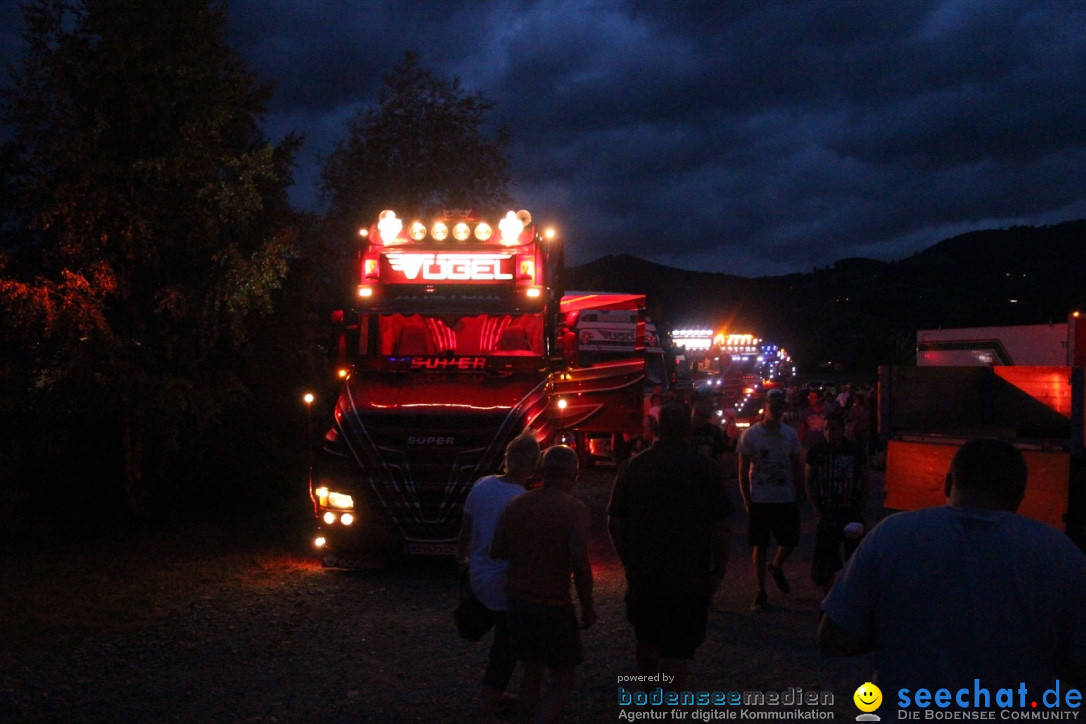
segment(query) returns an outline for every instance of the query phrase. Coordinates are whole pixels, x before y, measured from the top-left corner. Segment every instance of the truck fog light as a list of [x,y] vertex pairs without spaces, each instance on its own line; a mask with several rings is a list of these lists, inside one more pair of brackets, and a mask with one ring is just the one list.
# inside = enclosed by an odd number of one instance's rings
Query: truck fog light
[[317,548],[323,548],[326,544],[326,538],[322,536],[317,536],[314,541],[314,546]]
[[345,513],[340,516],[340,523],[345,526],[350,526],[354,521],[354,516],[349,513]]
[[336,519],[336,514],[330,511],[324,513],[323,517],[323,521],[327,524],[331,524],[335,523]]

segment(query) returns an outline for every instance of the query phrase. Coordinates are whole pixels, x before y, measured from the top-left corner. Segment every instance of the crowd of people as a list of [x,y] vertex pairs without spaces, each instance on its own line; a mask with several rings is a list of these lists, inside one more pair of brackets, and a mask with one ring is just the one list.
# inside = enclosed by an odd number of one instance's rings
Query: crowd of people
[[[786,565],[800,540],[801,505],[808,501],[817,519],[809,577],[826,595],[816,640],[825,656],[875,653],[872,680],[882,687],[950,687],[981,681],[989,688],[1047,685],[1057,677],[1080,688],[1086,683],[1086,557],[1064,534],[1016,514],[1027,481],[1024,457],[1010,442],[973,440],[960,447],[947,474],[946,507],[889,516],[868,532],[865,514],[870,487],[871,424],[867,391],[845,389],[833,399],[819,390],[806,390],[807,404],[797,405],[800,392],[774,388],[766,394],[763,419],[743,431],[729,430],[729,417],[718,415],[712,389],[695,389],[686,400],[654,398],[645,428],[651,444],[619,465],[607,510],[608,530],[626,577],[625,612],[634,632],[634,661],[644,680],[674,691],[688,690],[689,664],[705,638],[711,600],[725,580],[734,512],[728,489],[734,481],[743,504],[756,593],[751,611],[769,608],[768,579],[784,595],[791,591]],[[578,475],[576,451],[559,445],[540,453],[536,441],[526,434],[509,443],[503,475],[480,478],[467,498],[459,554],[477,597],[495,613],[495,633],[483,683],[483,720],[496,723],[516,664],[523,668],[516,718],[526,721],[556,721],[574,684],[574,669],[584,659],[579,632],[595,623],[586,507],[570,492]],[[542,487],[524,490],[538,466]]]

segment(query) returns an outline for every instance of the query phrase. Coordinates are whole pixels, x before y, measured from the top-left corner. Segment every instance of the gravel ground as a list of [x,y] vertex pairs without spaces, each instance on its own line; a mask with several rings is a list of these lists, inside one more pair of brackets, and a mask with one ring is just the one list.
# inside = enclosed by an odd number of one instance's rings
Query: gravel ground
[[[476,719],[475,699],[490,640],[471,644],[456,638],[450,613],[457,596],[457,581],[450,561],[416,560],[372,571],[323,570],[302,546],[260,532],[219,530],[174,532],[31,551],[10,548],[0,552],[0,614],[7,623],[0,639],[0,721],[151,722],[468,722]],[[868,676],[870,658],[830,660],[819,656],[814,639],[821,595],[807,578],[813,527],[807,515],[801,547],[786,566],[794,589],[789,596],[770,590],[771,610],[756,615],[748,610],[754,591],[741,516],[737,516],[727,580],[713,603],[708,636],[693,665],[691,689],[714,691],[819,691],[833,693],[835,704],[823,710],[844,721],[856,717],[851,694]],[[632,631],[624,618],[622,574],[604,531],[604,510],[613,472],[586,471],[576,492],[593,510],[592,552],[599,623],[584,633],[586,656],[566,717],[571,722],[618,722],[618,677],[635,674]],[[738,712],[739,707],[685,707],[687,722],[708,713]]]

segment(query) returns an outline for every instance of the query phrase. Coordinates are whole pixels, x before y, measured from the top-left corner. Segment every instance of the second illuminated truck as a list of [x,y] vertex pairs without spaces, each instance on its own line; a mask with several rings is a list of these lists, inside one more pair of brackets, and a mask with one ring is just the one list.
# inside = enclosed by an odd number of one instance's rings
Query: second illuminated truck
[[500,471],[504,448],[513,437],[528,430],[545,446],[568,432],[639,431],[645,371],[643,343],[627,357],[587,365],[578,360],[576,334],[563,320],[578,306],[643,311],[644,298],[637,295],[595,295],[563,303],[563,253],[560,238],[537,227],[526,210],[488,219],[469,212],[449,212],[426,221],[402,219],[390,209],[365,233],[360,253],[356,310],[343,314],[341,349],[347,372],[335,406],[334,419],[314,460],[309,489],[319,530],[315,541],[328,557],[361,550],[396,547],[413,554],[452,554],[465,498],[473,482],[483,475]]

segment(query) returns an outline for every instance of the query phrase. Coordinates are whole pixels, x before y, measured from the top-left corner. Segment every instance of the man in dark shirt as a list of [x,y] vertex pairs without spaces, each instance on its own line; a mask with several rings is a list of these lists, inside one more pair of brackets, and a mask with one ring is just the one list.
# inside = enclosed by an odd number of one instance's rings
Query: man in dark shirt
[[627,615],[636,632],[636,657],[639,670],[644,675],[663,673],[670,677],[670,690],[685,690],[689,662],[704,639],[710,601],[723,579],[729,547],[728,517],[732,511],[725,495],[723,472],[718,464],[689,445],[691,411],[682,403],[670,403],[660,410],[660,439],[647,450],[630,459],[619,471],[608,509],[610,535],[624,567],[627,581]]
[[723,430],[715,419],[716,407],[716,400],[712,389],[706,386],[696,389],[691,396],[691,443],[694,449],[705,454],[717,462],[723,469],[725,453],[727,449],[727,444]]
[[863,532],[864,514],[870,483],[866,453],[860,444],[845,437],[845,414],[839,410],[826,415],[823,439],[808,450],[805,468],[805,483],[807,495],[817,516],[814,552],[812,558],[812,580],[827,594],[837,573],[858,545]]

